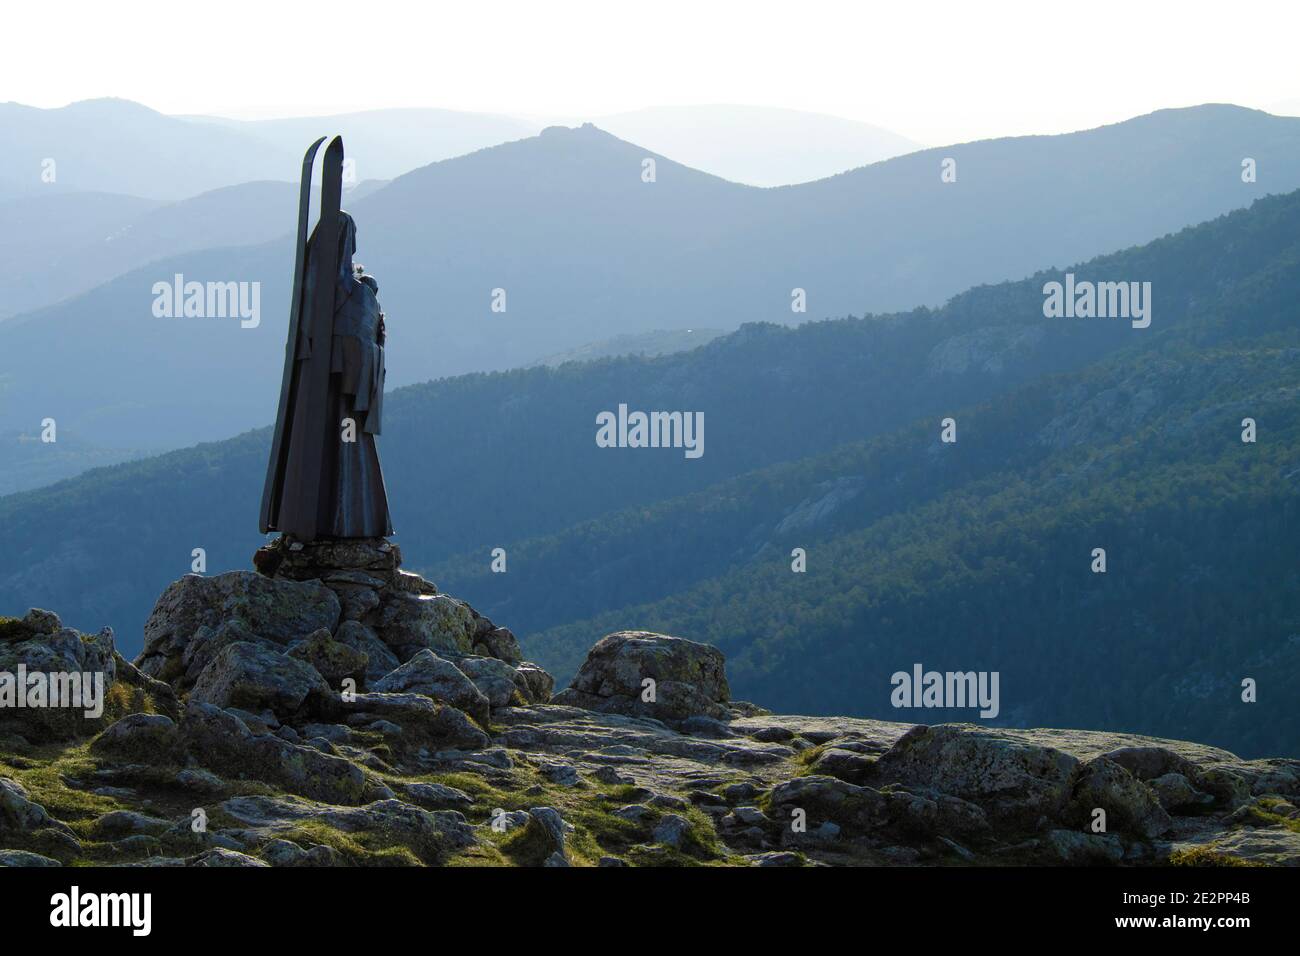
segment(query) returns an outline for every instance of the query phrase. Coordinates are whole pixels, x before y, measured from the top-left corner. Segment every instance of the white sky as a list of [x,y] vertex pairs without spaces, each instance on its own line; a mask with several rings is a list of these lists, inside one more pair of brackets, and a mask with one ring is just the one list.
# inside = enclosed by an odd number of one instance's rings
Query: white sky
[[812,110],[870,122],[932,145],[992,136],[1081,129],[1170,106],[1223,102],[1300,113],[1300,1],[1225,3],[1089,0],[1061,3],[894,0],[887,2],[608,0],[602,2],[458,0],[454,2],[219,0],[156,2],[62,0],[7,4],[3,15],[4,53],[0,61],[0,98],[48,108],[100,95],[126,97],[167,113],[211,113],[244,117],[314,114],[396,106],[428,106],[579,119],[655,105],[734,103]]

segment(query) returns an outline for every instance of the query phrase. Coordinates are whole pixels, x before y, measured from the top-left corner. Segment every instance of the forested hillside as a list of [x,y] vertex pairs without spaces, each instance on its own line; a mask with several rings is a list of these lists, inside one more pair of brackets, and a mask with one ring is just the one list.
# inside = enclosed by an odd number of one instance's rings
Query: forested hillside
[[[889,676],[918,662],[942,670],[998,670],[1002,674],[1003,724],[1097,726],[1206,740],[1249,753],[1294,752],[1300,727],[1286,709],[1300,670],[1300,343],[1147,356],[1038,386],[958,415],[959,441],[943,446],[936,422],[819,458],[773,468],[641,513],[625,513],[513,548],[510,574],[455,574],[469,563],[443,565],[443,583],[461,593],[510,597],[484,610],[529,626],[528,652],[567,678],[595,635],[626,626],[683,634],[715,644],[727,652],[735,692],[782,711],[813,710],[890,718]],[[1238,697],[1242,677],[1254,677],[1268,692],[1249,708]],[[1255,445],[1241,442],[1241,419],[1255,417],[1262,434]],[[791,572],[791,549],[807,550],[807,573]],[[1092,550],[1106,548],[1107,571],[1094,575]],[[592,606],[616,608],[573,623],[568,623]],[[932,719],[969,719],[952,711]]]

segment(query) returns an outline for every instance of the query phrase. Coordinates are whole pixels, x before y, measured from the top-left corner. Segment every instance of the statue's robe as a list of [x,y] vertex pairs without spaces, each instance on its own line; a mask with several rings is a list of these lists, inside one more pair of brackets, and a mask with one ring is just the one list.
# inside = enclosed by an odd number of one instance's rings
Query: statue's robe
[[[374,439],[380,432],[385,371],[383,317],[376,295],[378,286],[372,277],[354,275],[353,258],[356,246],[356,226],[349,214],[340,212],[339,248],[334,255],[321,256],[315,231],[308,243],[301,316],[293,366],[287,427],[285,465],[273,491],[270,528],[303,540],[388,536],[393,533],[384,482]],[[308,317],[314,316],[318,269],[336,269],[332,334],[328,342],[315,342]],[[306,382],[313,363],[330,363],[326,406],[310,407]],[[310,497],[301,493],[314,482],[318,492],[313,516]],[[351,419],[354,441],[346,441],[346,421]]]

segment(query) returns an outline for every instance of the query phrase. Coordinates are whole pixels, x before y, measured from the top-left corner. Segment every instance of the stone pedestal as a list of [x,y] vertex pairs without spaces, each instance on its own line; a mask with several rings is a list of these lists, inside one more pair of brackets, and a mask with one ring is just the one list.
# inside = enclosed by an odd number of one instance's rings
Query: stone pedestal
[[424,647],[449,656],[476,655],[495,658],[517,666],[522,659],[517,641],[508,628],[498,627],[465,602],[440,594],[436,586],[417,574],[402,570],[401,548],[384,538],[340,539],[301,543],[282,537],[256,551],[253,561],[255,569],[266,578],[303,582],[317,581],[338,596],[342,622],[356,622],[375,632],[403,663]]
[[436,586],[419,575],[401,570],[401,554],[399,546],[383,538],[344,539],[290,543],[283,537],[255,551],[253,562],[257,571],[268,577],[300,581],[317,580],[335,592],[340,602],[343,620],[364,621],[383,606],[390,595],[395,593],[432,596],[438,593]]

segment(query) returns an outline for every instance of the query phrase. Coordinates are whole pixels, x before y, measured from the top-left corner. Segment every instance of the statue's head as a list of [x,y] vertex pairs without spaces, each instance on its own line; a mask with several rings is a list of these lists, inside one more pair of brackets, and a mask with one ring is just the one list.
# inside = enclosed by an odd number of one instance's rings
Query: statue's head
[[339,216],[339,276],[345,281],[351,280],[354,276],[353,258],[356,250],[356,226],[355,221],[346,211],[340,211]]

